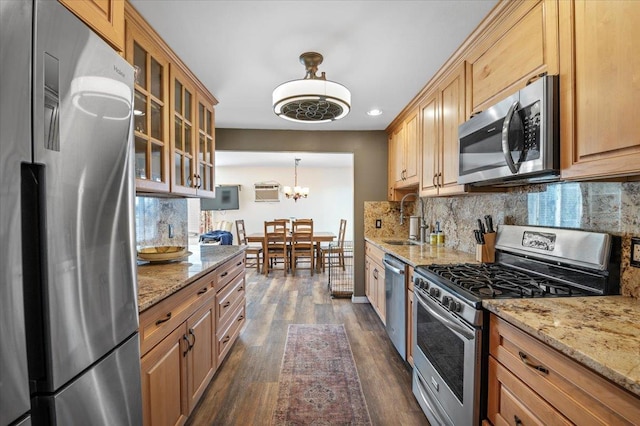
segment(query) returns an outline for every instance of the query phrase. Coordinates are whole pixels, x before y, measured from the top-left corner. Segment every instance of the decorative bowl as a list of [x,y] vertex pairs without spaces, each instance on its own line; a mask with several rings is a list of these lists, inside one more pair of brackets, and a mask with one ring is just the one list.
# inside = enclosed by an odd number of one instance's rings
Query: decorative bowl
[[141,248],[137,253],[139,259],[152,262],[165,262],[180,259],[190,254],[185,246],[159,246],[155,247],[149,247]]

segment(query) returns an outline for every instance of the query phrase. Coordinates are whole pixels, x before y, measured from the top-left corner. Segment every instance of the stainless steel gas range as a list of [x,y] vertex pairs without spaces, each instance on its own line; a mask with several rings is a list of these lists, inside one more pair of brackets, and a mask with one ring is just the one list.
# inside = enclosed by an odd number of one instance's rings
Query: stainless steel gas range
[[619,294],[618,262],[611,262],[612,238],[609,234],[554,228],[511,226],[505,225],[498,227],[496,241],[496,262],[492,264],[464,264],[420,266],[415,268],[414,278],[413,331],[414,352],[413,392],[432,425],[479,425],[485,416],[486,400],[486,362],[488,350],[488,333],[484,331],[488,321],[488,312],[482,309],[482,300],[488,298],[562,297]]

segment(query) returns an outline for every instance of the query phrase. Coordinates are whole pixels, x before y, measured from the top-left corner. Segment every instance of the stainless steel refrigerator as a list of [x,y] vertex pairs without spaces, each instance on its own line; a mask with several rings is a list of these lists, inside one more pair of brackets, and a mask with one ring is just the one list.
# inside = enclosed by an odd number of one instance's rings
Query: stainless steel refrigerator
[[0,0],[0,424],[131,425],[142,424],[133,204],[135,190],[132,172],[132,104],[133,68],[56,0]]

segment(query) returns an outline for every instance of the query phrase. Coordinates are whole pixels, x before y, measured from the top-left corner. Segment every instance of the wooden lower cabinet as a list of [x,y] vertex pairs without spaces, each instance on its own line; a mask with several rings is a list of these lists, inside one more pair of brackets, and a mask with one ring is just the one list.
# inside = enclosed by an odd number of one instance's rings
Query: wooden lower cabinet
[[490,348],[488,382],[488,401],[487,418],[493,425],[563,425],[567,424],[590,425],[640,425],[640,398],[623,389],[584,366],[493,314],[490,319]]
[[240,253],[214,270],[155,305],[140,314],[142,387],[143,401],[143,424],[150,426],[183,425],[196,405],[222,362],[237,338],[245,322],[244,253]]
[[204,392],[214,374],[217,367],[216,342],[214,337],[215,333],[215,304],[212,297],[209,302],[191,317],[187,322],[187,337],[189,341],[189,349],[186,353],[187,363],[187,384],[188,406],[189,412],[191,412]]
[[184,325],[174,330],[174,331],[146,354],[141,358],[143,406],[143,424],[156,426],[167,425],[181,425],[185,422],[189,413],[186,398],[183,397],[187,379],[186,367],[187,363],[183,353],[187,345],[184,339],[186,335],[186,326]]
[[384,324],[386,324],[385,274],[385,270],[382,264],[382,260],[384,253],[382,250],[367,242],[365,246],[366,257],[365,262],[366,273],[365,278],[365,293],[376,312]]

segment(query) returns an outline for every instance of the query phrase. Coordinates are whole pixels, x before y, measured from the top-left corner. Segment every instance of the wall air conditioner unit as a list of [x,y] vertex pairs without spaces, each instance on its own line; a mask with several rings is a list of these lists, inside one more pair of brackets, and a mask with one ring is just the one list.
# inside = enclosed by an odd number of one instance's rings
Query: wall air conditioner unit
[[279,202],[280,186],[278,183],[258,183],[254,184],[255,194],[255,202]]

